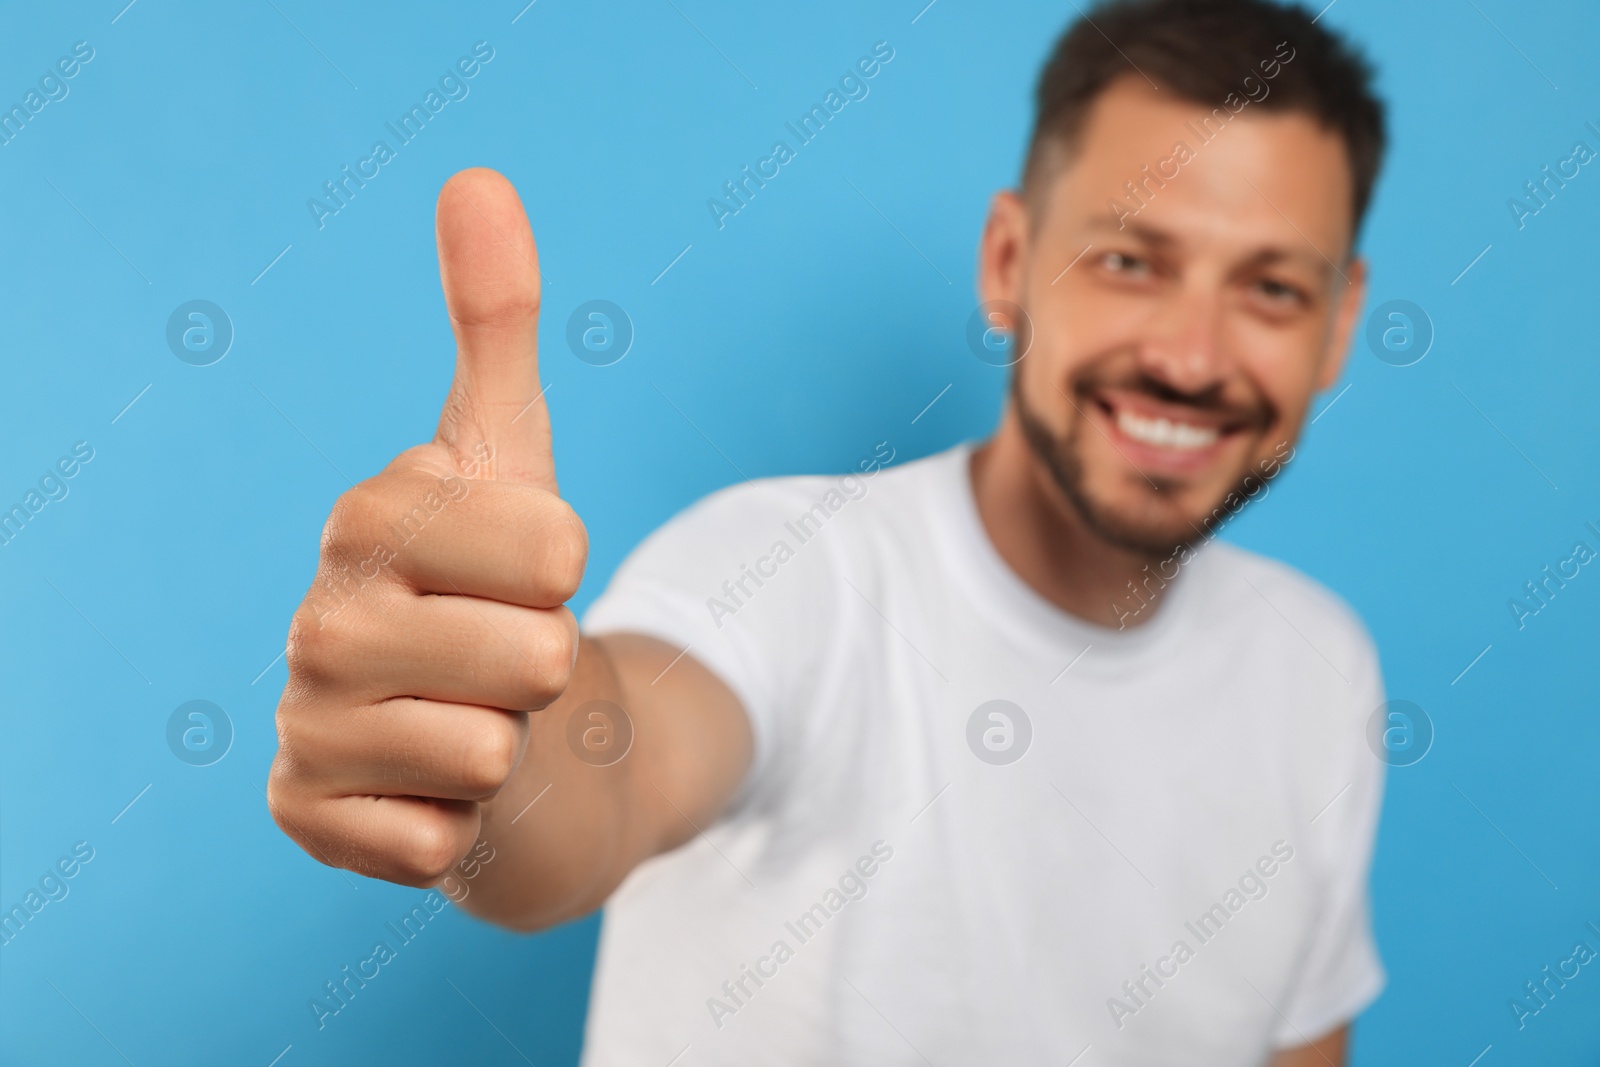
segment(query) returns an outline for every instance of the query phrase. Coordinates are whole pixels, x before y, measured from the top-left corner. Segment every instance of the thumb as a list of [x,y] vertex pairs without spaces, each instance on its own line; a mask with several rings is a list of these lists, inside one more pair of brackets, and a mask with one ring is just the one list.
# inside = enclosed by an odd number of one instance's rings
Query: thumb
[[436,237],[443,293],[457,344],[455,376],[440,419],[435,441],[449,448],[457,465],[478,477],[519,482],[556,492],[548,414],[537,368],[537,324],[541,290],[535,245],[521,201],[508,179],[493,170],[473,167],[448,178],[437,203]]

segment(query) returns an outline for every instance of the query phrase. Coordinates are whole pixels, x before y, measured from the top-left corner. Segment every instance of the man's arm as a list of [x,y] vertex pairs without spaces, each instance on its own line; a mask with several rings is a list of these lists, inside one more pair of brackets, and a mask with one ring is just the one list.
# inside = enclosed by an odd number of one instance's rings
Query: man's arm
[[[382,472],[341,496],[325,528],[317,578],[291,624],[286,656],[291,675],[278,709],[279,750],[269,778],[268,804],[280,827],[321,862],[418,888],[437,885],[462,864],[458,902],[481,917],[519,929],[537,929],[596,908],[638,862],[683,842],[724,808],[750,764],[750,725],[734,693],[701,665],[655,639],[625,635],[583,639],[565,602],[577,592],[586,560],[587,532],[557,490],[536,351],[540,287],[533,239],[514,189],[492,170],[454,175],[439,197],[437,229],[441,279],[457,345],[456,372],[433,442],[404,451]],[[584,758],[584,730],[617,728],[615,705],[633,725],[632,747],[618,760]],[[567,729],[577,714],[577,744]]]
[[[749,721],[733,692],[697,660],[654,638],[621,634],[583,640],[572,682],[561,699],[532,717],[527,756],[501,792],[482,805],[482,836],[495,849],[495,861],[482,867],[460,905],[481,918],[520,930],[540,929],[598,908],[622,880],[641,861],[681,845],[714,820],[732,796],[751,760]],[[593,699],[608,700],[626,711],[633,736],[627,755],[609,766],[590,765],[573,754],[569,718],[575,712],[588,729],[617,731],[617,724],[583,714],[582,706]],[[612,717],[609,708],[591,714]]]
[[1346,1053],[1348,1030],[1347,1024],[1331,1032],[1310,1044],[1283,1050],[1275,1055],[1267,1067],[1342,1067],[1346,1062]]

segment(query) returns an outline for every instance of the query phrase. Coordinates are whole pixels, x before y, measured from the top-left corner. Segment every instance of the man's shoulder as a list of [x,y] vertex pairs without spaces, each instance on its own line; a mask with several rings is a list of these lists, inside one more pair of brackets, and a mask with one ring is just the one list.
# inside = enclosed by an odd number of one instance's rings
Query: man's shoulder
[[1218,540],[1208,545],[1200,557],[1206,561],[1209,607],[1223,617],[1253,618],[1262,611],[1278,616],[1316,649],[1331,657],[1336,650],[1343,654],[1336,662],[1349,663],[1375,655],[1375,646],[1365,623],[1348,601],[1322,583],[1287,563]]
[[730,485],[702,496],[671,518],[666,525],[701,531],[760,528],[808,519],[808,526],[848,513],[865,514],[879,509],[853,506],[872,498],[893,498],[903,503],[908,496],[928,493],[944,468],[961,449],[951,449],[913,460],[898,462],[895,448],[881,441],[848,468],[838,473],[780,475],[757,478]]

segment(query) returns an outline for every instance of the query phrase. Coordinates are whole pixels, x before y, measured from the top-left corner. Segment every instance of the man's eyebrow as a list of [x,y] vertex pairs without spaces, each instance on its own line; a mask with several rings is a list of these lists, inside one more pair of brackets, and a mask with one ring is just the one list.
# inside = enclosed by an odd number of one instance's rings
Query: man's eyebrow
[[1144,223],[1120,221],[1115,216],[1107,214],[1092,216],[1086,225],[1086,229],[1097,231],[1112,231],[1130,235],[1148,245],[1157,246],[1168,246],[1178,243],[1176,237],[1168,232]]
[[1261,249],[1246,259],[1243,264],[1248,267],[1262,267],[1282,264],[1302,266],[1324,279],[1337,272],[1337,268],[1313,247],[1307,245],[1303,247],[1288,248],[1275,246]]

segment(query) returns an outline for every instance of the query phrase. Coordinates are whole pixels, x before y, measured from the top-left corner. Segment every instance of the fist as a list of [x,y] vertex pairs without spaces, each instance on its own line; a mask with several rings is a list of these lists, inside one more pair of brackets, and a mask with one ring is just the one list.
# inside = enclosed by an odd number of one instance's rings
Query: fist
[[558,699],[568,683],[579,647],[576,621],[564,604],[577,591],[586,561],[587,536],[575,512],[558,496],[536,347],[540,286],[534,242],[517,193],[500,174],[478,168],[449,178],[438,200],[436,233],[442,285],[457,346],[454,379],[433,441],[410,449],[338,500],[324,529],[317,578],[291,623],[286,655],[290,677],[277,712],[279,748],[269,779],[268,802],[278,826],[321,862],[415,887],[434,885],[471,850],[479,834],[480,804],[494,797],[515,772],[529,741],[528,715]]

